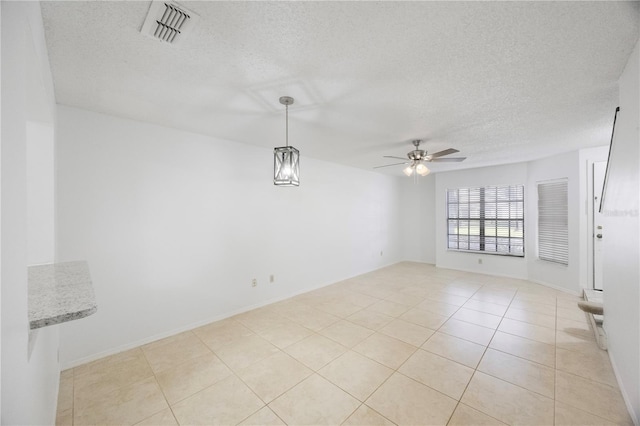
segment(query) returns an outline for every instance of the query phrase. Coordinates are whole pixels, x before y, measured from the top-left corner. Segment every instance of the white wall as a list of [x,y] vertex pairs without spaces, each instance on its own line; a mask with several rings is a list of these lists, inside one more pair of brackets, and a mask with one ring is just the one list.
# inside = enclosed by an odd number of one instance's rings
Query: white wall
[[52,124],[31,121],[27,123],[26,132],[27,187],[27,249],[29,265],[48,263],[54,262],[55,233],[54,229],[55,205],[54,194],[55,190],[54,151],[54,128]]
[[[587,241],[589,230],[587,221],[588,217],[587,196],[588,164],[607,159],[607,146],[577,151],[529,162],[440,173],[430,176],[416,185],[407,178],[402,188],[405,221],[403,235],[404,259],[431,263],[435,262],[438,267],[447,268],[526,279],[576,294],[588,286]],[[450,188],[525,184],[525,258],[451,251],[447,251],[446,234],[446,214],[445,197],[446,189]],[[569,216],[570,258],[568,266],[537,260],[537,182],[564,177],[569,178]],[[477,263],[482,258],[482,264]]]
[[2,104],[1,193],[2,215],[1,219],[2,337],[1,362],[2,411],[1,424],[54,424],[59,376],[57,354],[59,338],[57,326],[44,328],[31,335],[33,347],[29,354],[29,339],[27,284],[27,265],[33,262],[50,262],[54,261],[53,204],[53,127],[55,123],[55,103],[39,4],[34,2],[1,2],[2,34]]
[[433,173],[425,177],[420,177],[417,181],[413,178],[402,179],[401,191],[402,219],[402,238],[403,260],[420,262],[432,264],[436,264],[435,252],[436,248],[435,235],[435,186],[436,178]]
[[626,401],[637,425],[640,418],[640,220],[639,214],[640,182],[639,172],[640,168],[639,130],[640,120],[640,66],[639,44],[637,44],[619,81],[620,107],[615,137],[610,158],[610,169],[604,203],[604,211],[606,218],[606,231],[604,235],[604,263],[603,267],[604,293],[604,326],[608,335],[609,353]]
[[[302,151],[300,188],[275,187],[272,182],[273,151],[63,106],[58,107],[57,155],[58,187],[57,197],[58,253],[60,261],[88,259],[99,308],[96,314],[61,328],[61,354],[63,365],[67,366],[225,316],[273,300],[369,271],[401,260],[400,179],[307,158]],[[259,279],[257,288],[250,287],[252,277]],[[270,274],[275,275],[275,284],[267,282]]]
[[[474,187],[496,185],[527,185],[527,163],[517,163],[493,167],[487,167],[440,173],[436,174],[435,197],[435,207],[436,266],[440,267],[489,274],[501,275],[523,279],[527,279],[527,264],[524,258],[508,256],[448,251],[447,246],[446,204],[445,196],[447,188]],[[529,190],[525,187],[525,197]],[[478,264],[478,259],[482,259],[482,264]],[[530,255],[525,250],[525,255]]]
[[[578,294],[581,288],[579,282],[581,266],[580,259],[580,218],[584,213],[584,209],[580,209],[580,192],[579,155],[578,150],[564,154],[529,162],[528,166],[526,195],[526,218],[525,231],[527,266],[527,275],[529,280],[572,292]],[[563,265],[538,259],[537,247],[538,223],[537,183],[561,178],[568,178],[569,260],[568,265]]]

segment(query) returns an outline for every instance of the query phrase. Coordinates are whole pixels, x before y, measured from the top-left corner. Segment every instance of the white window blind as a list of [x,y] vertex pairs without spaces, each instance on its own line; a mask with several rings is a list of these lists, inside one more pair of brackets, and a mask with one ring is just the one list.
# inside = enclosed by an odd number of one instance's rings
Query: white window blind
[[513,185],[511,186],[492,186],[472,188],[447,189],[447,206],[448,250],[472,251],[519,256],[524,256],[524,185]]
[[568,265],[568,179],[558,180],[538,183],[537,187],[538,191],[538,257],[542,260]]

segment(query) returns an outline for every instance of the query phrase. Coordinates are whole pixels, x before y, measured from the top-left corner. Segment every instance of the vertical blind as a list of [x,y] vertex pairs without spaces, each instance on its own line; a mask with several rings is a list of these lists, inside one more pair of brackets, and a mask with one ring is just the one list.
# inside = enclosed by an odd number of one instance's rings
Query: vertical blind
[[520,256],[524,256],[524,185],[513,185],[511,186],[492,186],[472,188],[447,189],[447,211],[448,245],[449,250],[473,251]]
[[537,187],[538,191],[538,257],[542,260],[568,265],[568,179],[558,180],[538,183]]

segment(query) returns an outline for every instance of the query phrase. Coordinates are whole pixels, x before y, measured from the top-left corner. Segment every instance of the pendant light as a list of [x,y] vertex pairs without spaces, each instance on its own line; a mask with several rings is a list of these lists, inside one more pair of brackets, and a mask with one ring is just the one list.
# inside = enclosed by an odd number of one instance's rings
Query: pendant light
[[299,186],[299,151],[288,144],[288,106],[294,103],[294,98],[287,96],[279,97],[279,102],[286,106],[286,145],[283,147],[278,147],[274,148],[274,185],[279,186]]

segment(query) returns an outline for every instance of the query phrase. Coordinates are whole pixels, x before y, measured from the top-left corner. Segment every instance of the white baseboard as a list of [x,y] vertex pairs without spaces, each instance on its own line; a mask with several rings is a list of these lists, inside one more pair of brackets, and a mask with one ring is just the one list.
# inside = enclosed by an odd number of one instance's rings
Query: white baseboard
[[440,269],[444,269],[448,270],[465,272],[488,276],[493,276],[520,280],[527,281],[526,278],[505,274],[495,273],[475,270],[471,269],[463,268],[455,268],[442,266],[435,264],[436,267]]
[[548,287],[568,294],[579,297],[582,296],[582,289],[581,287],[579,291],[575,291],[558,286],[548,283],[542,281],[536,280],[527,279],[527,282],[528,281]]
[[639,426],[640,424],[638,420],[638,417],[633,409],[633,405],[627,393],[622,385],[621,377],[614,358],[610,350],[607,350],[609,358],[621,393],[625,404],[631,418],[635,426]]
[[491,276],[501,277],[533,282],[548,287],[574,295],[579,295],[579,294],[563,288],[552,285],[547,283],[534,281],[519,277],[502,274],[480,272],[473,270],[446,268],[424,262],[411,260],[401,260],[387,263],[373,270],[361,272],[357,274],[313,287],[309,287],[296,292],[274,298],[255,304],[207,318],[193,323],[145,338],[109,349],[104,351],[63,363],[61,366],[62,370],[73,368],[92,361],[128,350],[177,334],[194,329],[213,322],[218,321],[255,309],[293,297],[334,284],[338,282],[394,265],[403,262],[409,262],[427,264],[440,268]]
[[436,264],[435,266],[438,268],[471,273],[479,274],[480,275],[493,276],[505,278],[509,278],[523,281],[527,281],[557,290],[571,295],[578,296],[582,296],[582,288],[578,292],[570,290],[565,288],[541,281],[515,276],[507,274],[494,273],[479,271],[471,269],[461,268],[451,268],[440,266]]
[[258,303],[220,314],[215,316],[164,332],[157,334],[103,351],[70,361],[66,362],[61,365],[61,370],[72,368],[112,355],[128,350],[165,338],[187,331],[246,312],[287,299],[334,284],[338,282],[353,278],[360,275],[378,270],[402,262],[398,261],[382,265],[378,268],[340,279],[328,283],[324,283],[313,287],[309,287],[287,295],[280,296]]

